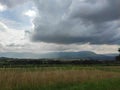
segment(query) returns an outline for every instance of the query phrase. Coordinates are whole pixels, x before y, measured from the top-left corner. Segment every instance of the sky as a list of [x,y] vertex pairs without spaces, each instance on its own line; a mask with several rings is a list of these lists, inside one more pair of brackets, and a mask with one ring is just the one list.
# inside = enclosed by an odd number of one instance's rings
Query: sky
[[24,53],[24,52],[35,53],[58,52],[70,52],[87,51],[91,51],[100,54],[118,53],[117,52],[117,50],[120,46],[120,9],[119,11],[120,5],[120,0],[0,0],[0,53],[3,52],[14,52],[19,53],[17,52]]

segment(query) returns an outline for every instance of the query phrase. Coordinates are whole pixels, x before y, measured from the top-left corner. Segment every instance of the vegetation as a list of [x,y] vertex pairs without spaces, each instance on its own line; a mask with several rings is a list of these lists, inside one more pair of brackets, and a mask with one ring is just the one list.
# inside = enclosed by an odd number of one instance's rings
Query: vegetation
[[0,90],[120,90],[120,61],[118,60],[111,61],[105,60],[107,61],[95,60],[79,60],[81,59],[72,60],[52,59],[22,59],[4,58],[0,58]]
[[48,67],[30,68],[1,68],[0,71],[0,90],[89,90],[87,89],[92,90],[119,90],[120,88],[119,83],[120,85],[120,66],[103,66],[105,67],[97,66],[92,66],[94,67],[89,66],[85,67],[77,66],[69,66],[59,67],[55,66],[57,67]]
[[88,60],[84,59],[86,60],[80,59],[69,59],[71,60],[65,59],[19,59],[15,58],[17,59],[11,58],[0,58],[0,67],[4,68],[7,67],[7,68],[10,67],[16,68],[17,67],[24,67],[22,68],[26,67],[24,68],[29,67],[42,67],[40,66],[45,67],[54,66],[58,65],[57,66],[71,65],[84,66],[89,66],[87,65],[92,66],[100,65],[101,67],[101,65],[104,66],[118,66],[120,65],[120,61],[118,60],[114,61],[116,60],[109,61],[111,60],[103,60],[105,61],[101,60]]
[[116,61],[119,61],[120,63],[120,48],[118,49],[119,55],[117,56],[116,57]]

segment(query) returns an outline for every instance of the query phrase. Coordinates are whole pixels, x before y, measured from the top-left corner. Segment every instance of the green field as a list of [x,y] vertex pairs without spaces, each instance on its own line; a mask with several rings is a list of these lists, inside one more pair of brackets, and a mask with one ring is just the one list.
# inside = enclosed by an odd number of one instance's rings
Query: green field
[[51,67],[27,68],[0,68],[0,90],[120,90],[120,66],[83,66],[62,66],[57,67],[53,66],[55,67]]

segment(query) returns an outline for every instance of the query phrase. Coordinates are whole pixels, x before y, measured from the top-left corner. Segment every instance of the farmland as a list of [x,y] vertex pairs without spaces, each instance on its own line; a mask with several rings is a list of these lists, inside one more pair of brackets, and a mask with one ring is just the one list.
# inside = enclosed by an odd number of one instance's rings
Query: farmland
[[120,88],[120,66],[80,66],[72,65],[60,66],[58,67],[57,65],[53,67],[42,67],[20,68],[19,67],[15,68],[0,68],[0,90],[89,90],[119,90]]

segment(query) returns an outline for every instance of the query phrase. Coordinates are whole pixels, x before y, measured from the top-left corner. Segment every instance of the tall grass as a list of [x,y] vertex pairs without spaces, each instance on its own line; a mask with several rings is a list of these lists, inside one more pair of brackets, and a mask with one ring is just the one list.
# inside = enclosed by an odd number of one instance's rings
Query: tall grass
[[[73,70],[75,69],[67,70],[61,69],[51,70],[47,69],[49,70],[41,70],[37,69],[33,70],[25,69],[0,69],[0,90],[14,90],[14,88],[19,88],[16,90],[20,89],[18,90],[24,90],[22,89],[26,90],[27,89],[23,89],[26,87],[28,89],[33,90],[30,88],[37,88],[38,86],[38,90],[39,90],[39,87],[46,87],[48,86],[58,84],[56,83],[62,84],[79,83],[83,83],[87,81],[92,82],[92,81],[96,81],[104,79],[119,78],[120,74],[119,72],[111,72],[103,71],[95,69],[87,70],[88,69]],[[22,88],[23,86],[24,88]]]

